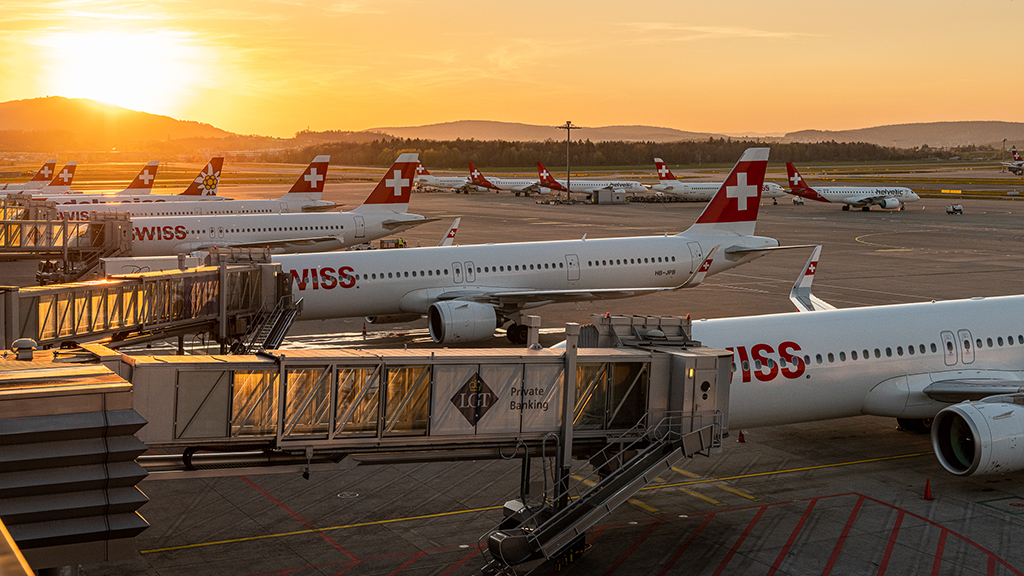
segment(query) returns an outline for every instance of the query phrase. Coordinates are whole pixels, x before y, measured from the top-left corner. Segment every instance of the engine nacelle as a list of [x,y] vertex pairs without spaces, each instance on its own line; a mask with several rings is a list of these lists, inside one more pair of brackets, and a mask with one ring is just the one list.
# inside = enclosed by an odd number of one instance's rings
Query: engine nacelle
[[1024,394],[993,396],[977,402],[965,402],[945,408],[936,415],[932,424],[932,445],[938,459],[944,468],[951,473],[960,476],[1006,473],[1024,469]]
[[370,316],[364,317],[364,319],[368,324],[386,324],[395,323],[412,322],[420,319],[423,316],[419,314],[396,314],[392,315]]
[[475,342],[492,337],[498,325],[495,309],[490,305],[473,302],[457,301],[445,301],[432,304],[428,310],[428,323],[430,335],[434,342],[445,344]]
[[887,197],[881,201],[880,206],[882,209],[889,210],[897,210],[900,206],[900,202],[897,198]]

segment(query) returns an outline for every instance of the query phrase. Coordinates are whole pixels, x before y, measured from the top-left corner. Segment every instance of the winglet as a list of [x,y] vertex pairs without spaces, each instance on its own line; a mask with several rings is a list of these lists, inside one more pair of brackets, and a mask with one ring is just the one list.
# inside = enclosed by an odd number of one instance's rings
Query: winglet
[[679,285],[676,289],[691,288],[696,286],[702,283],[711,267],[720,245],[715,245],[709,252],[703,261],[683,284]]
[[817,269],[822,246],[818,244],[813,250],[801,273],[794,284],[790,294],[790,299],[800,312],[806,312],[835,309],[835,307],[813,295],[812,290],[812,282]]
[[450,246],[452,245],[457,232],[457,230],[461,220],[461,217],[455,219],[450,227],[447,232],[445,236],[437,246]]
[[656,158],[654,159],[659,180],[663,183],[676,181],[677,179],[661,158]]
[[407,212],[418,163],[418,153],[402,153],[384,175],[362,205],[353,211],[362,212],[381,209],[397,213],[403,213]]
[[326,180],[330,159],[330,155],[317,155],[289,190],[288,193],[322,194]]
[[215,157],[210,161],[188,187],[179,195],[196,196],[215,196],[219,185],[219,179],[221,174],[224,157]]
[[747,148],[720,188],[690,229],[682,234],[702,231],[707,232],[753,235],[755,227],[769,154],[769,148]]
[[77,165],[77,161],[69,161],[61,171],[57,173],[46,187],[61,188],[67,188],[71,186]]
[[473,162],[469,162],[470,176],[470,183],[475,186],[494,190],[498,190],[500,189],[482,175]]
[[540,185],[540,186],[561,192],[567,192],[566,187],[552,177],[543,164],[538,161],[537,163]]
[[144,193],[148,193],[152,190],[156,175],[159,163],[158,161],[151,161],[146,165],[121,194]]

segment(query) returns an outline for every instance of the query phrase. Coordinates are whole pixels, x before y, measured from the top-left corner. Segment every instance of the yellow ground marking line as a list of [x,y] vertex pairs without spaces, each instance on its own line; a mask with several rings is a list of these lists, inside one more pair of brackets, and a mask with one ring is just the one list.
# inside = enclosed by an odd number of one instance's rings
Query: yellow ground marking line
[[[626,501],[634,505],[651,513],[661,513],[658,509],[652,507],[641,501],[634,498],[631,498]],[[584,479],[576,475],[571,475],[572,478],[585,484],[592,487],[596,485],[593,481]]]
[[[875,251],[912,251],[912,248],[901,247],[877,243],[867,241],[862,239],[872,236],[881,235],[891,235],[891,232],[882,232],[880,233],[874,233],[866,234],[856,237],[854,241],[870,246],[877,246],[883,248]],[[931,232],[931,230],[922,230],[914,232]]]
[[[470,509],[358,523],[315,529],[311,529],[208,542],[145,550],[139,552],[143,554],[198,548],[234,543],[261,540],[295,535],[312,534],[344,529],[383,525],[408,521],[437,518],[490,511],[501,510],[503,505]],[[659,489],[711,482],[732,480],[837,467],[915,457],[933,454],[929,452],[923,452],[855,461],[799,468],[741,475],[722,478],[710,478],[668,485],[650,486],[641,490],[648,490]]]
[[781,470],[763,472],[719,478],[709,478],[656,486],[648,486],[641,489],[645,491],[658,489],[671,488],[704,483],[726,481],[783,474],[838,467],[916,457],[934,454],[930,451],[924,452],[883,457],[838,463]]
[[678,490],[686,494],[706,501],[714,505],[719,506],[724,506],[725,504],[714,499],[689,489],[680,487]]
[[718,488],[726,491],[740,496],[753,501],[759,501],[760,499],[742,491],[738,490],[723,484],[718,484],[717,486]]
[[676,472],[685,476],[692,478],[700,478],[700,475],[685,470],[674,467],[670,468]]

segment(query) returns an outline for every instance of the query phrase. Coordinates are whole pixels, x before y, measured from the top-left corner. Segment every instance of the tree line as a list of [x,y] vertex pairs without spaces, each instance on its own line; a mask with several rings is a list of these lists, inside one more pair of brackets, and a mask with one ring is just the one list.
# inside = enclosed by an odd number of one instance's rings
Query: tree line
[[[911,149],[886,147],[860,142],[776,143],[746,139],[711,138],[701,141],[657,142],[593,142],[586,140],[574,141],[570,147],[570,161],[573,166],[633,166],[650,165],[657,156],[671,165],[733,164],[747,147],[771,146],[773,160],[799,162],[846,162],[920,160],[931,158],[948,158],[958,154],[957,150],[935,150],[924,147]],[[267,162],[306,163],[316,155],[329,154],[333,164],[364,166],[388,166],[403,152],[418,152],[422,163],[429,169],[465,169],[470,160],[480,167],[497,168],[529,167],[539,161],[550,167],[565,166],[566,146],[564,141],[525,142],[468,140],[441,141],[414,139],[385,138],[366,142],[323,142],[299,148],[259,153],[259,160]]]

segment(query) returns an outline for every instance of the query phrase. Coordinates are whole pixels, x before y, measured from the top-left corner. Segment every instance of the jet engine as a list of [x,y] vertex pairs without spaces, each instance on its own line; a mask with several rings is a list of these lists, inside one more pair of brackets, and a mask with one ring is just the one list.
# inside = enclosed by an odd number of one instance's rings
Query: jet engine
[[384,324],[408,322],[412,322],[420,319],[423,316],[419,314],[396,314],[392,315],[370,316],[364,317],[364,319],[368,324]]
[[933,448],[940,463],[950,473],[960,476],[1006,473],[1024,469],[1024,394],[992,396],[976,402],[965,402],[942,409],[934,418],[931,431]]
[[428,310],[428,323],[430,336],[435,342],[444,344],[453,343],[463,343],[480,341],[493,336],[494,330],[498,327],[496,310],[490,305],[473,302],[459,301],[445,301],[432,304]]
[[900,205],[900,201],[898,199],[890,197],[886,197],[881,201],[880,206],[882,209],[889,210],[894,210],[899,209]]

